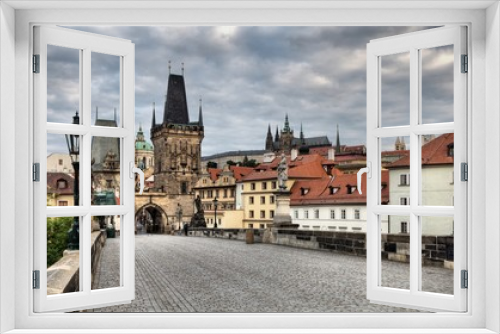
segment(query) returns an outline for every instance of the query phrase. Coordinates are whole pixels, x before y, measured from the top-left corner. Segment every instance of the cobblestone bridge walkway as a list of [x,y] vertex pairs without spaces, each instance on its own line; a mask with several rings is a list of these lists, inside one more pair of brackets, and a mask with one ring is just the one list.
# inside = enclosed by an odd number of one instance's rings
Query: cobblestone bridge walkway
[[[136,298],[131,304],[87,310],[91,312],[297,312],[415,312],[413,310],[370,304],[366,297],[366,258],[335,254],[328,252],[298,249],[282,246],[263,244],[248,245],[240,241],[221,239],[158,235],[141,235],[136,237]],[[118,263],[116,255],[119,251],[119,239],[108,239],[101,258],[100,273],[96,278],[95,284],[101,288],[119,285],[118,277],[114,273],[118,272]],[[450,277],[451,270],[436,268],[425,268],[435,291],[452,292]],[[408,281],[408,264],[385,262],[384,267],[393,287]]]

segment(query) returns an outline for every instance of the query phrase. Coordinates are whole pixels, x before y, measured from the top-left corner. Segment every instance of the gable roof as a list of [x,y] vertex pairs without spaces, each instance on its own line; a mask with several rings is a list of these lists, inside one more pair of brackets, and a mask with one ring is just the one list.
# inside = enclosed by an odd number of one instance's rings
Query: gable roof
[[249,174],[254,171],[254,169],[250,167],[232,166],[230,166],[230,169],[233,173],[233,175],[236,181],[240,181],[243,177]]
[[188,111],[184,77],[181,75],[169,74],[168,82],[167,95],[164,108],[163,124],[189,124],[189,116]]
[[[447,133],[439,136],[422,146],[421,159],[423,166],[434,165],[453,164],[454,160],[453,156],[448,156],[449,146],[454,144],[454,133]],[[392,163],[387,165],[386,168],[393,168],[410,167],[410,156],[409,154],[396,161]]]
[[[56,172],[47,172],[47,193],[50,194],[68,195],[72,195],[74,191],[74,178],[71,174]],[[58,188],[58,184],[57,184],[59,180],[63,180],[67,182],[67,187],[63,188]]]
[[[291,206],[308,205],[351,204],[366,204],[366,173],[362,178],[362,195],[356,190],[349,194],[348,189],[349,186],[357,187],[357,175],[353,174],[337,174],[336,176],[326,177],[314,180],[299,180],[295,182],[291,190]],[[386,205],[389,201],[389,179],[388,170],[382,171],[382,185],[384,185],[382,192],[382,203]],[[330,188],[339,188],[334,194],[331,194]],[[307,189],[307,192],[303,193],[302,189]]]

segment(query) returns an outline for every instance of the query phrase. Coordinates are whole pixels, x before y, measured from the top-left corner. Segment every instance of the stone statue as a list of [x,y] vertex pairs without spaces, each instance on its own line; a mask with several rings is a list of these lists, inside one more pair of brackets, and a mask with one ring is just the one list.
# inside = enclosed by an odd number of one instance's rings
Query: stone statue
[[202,204],[202,202],[199,195],[195,198],[195,203],[196,211],[191,219],[190,226],[191,227],[206,227],[206,222],[204,216],[204,210]]
[[277,169],[278,175],[278,186],[280,191],[284,191],[288,188],[286,186],[286,182],[288,179],[288,167],[286,159],[286,157],[283,153],[281,156],[281,160],[279,164]]

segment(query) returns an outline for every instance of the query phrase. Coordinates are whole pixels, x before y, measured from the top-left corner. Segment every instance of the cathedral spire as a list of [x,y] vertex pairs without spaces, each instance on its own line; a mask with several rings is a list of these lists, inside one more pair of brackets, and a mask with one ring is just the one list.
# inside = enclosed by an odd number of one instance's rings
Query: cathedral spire
[[163,120],[163,124],[189,124],[189,116],[188,111],[186,94],[185,83],[183,75],[169,74],[167,92],[164,110]]
[[290,128],[289,124],[288,113],[286,113],[285,119],[284,132],[288,132],[286,133],[290,132]]
[[203,122],[202,109],[202,99],[200,96],[199,103],[199,113],[198,124],[199,126],[203,126]]
[[153,102],[152,118],[151,128],[154,128],[156,126],[155,113],[155,102]]
[[300,138],[301,144],[305,144],[305,139],[303,131],[303,126],[301,122],[300,134]]
[[275,136],[274,140],[275,142],[279,142],[279,130],[277,125],[276,128]]
[[266,144],[265,149],[269,151],[273,150],[273,139],[271,131],[270,125],[269,123],[266,139]]
[[340,153],[341,149],[340,141],[339,128],[338,124],[337,123],[337,128],[336,145],[336,152],[339,153]]

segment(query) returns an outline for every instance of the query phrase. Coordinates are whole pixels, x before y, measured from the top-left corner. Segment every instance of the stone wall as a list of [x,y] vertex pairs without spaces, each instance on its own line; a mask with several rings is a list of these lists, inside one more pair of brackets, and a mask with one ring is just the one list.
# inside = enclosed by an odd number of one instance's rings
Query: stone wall
[[[272,232],[272,237],[268,238],[263,237],[270,232],[262,229],[258,230],[254,229],[254,242],[258,243],[263,242],[269,242],[275,244],[308,249],[323,250],[366,257],[366,234],[362,232],[313,231],[293,229],[279,229]],[[422,257],[424,265],[443,267],[453,269],[453,253],[454,241],[453,236],[422,236]],[[385,260],[409,263],[410,253],[410,237],[406,234],[382,234],[381,257]],[[209,237],[213,237],[246,241],[246,229],[219,229],[215,230],[207,229],[200,229],[195,231],[190,231],[190,236]]]
[[[69,249],[63,252],[63,257],[47,269],[47,294],[50,295],[71,292],[79,291],[79,270],[80,254],[79,250],[70,251]],[[102,249],[104,247],[106,240],[106,231],[93,231],[91,237],[92,244],[91,251],[92,279],[93,280],[99,261]]]

